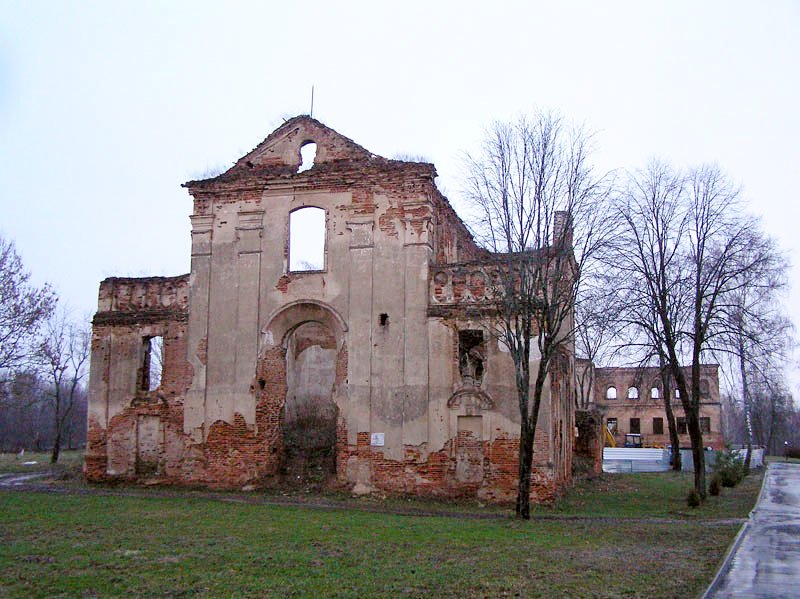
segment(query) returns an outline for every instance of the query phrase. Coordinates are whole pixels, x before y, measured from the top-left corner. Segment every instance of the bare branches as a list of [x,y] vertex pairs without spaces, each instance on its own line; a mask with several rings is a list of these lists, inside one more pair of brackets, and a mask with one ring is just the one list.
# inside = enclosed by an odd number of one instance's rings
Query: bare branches
[[13,243],[0,237],[0,383],[4,382],[10,371],[26,366],[33,358],[32,343],[42,323],[53,311],[56,301],[55,295],[47,285],[37,288],[29,283],[30,275],[24,268],[20,257],[17,253]]
[[[613,267],[617,268],[623,320],[655,355],[669,367],[678,387],[686,416],[695,462],[695,485],[702,498],[706,497],[701,434],[698,420],[700,397],[700,364],[704,355],[735,351],[735,346],[743,341],[741,323],[746,305],[753,324],[759,321],[756,313],[764,310],[745,298],[762,298],[786,276],[780,270],[781,259],[775,253],[773,244],[760,233],[757,220],[740,209],[739,190],[714,166],[703,166],[681,174],[663,163],[653,162],[643,171],[632,175],[619,204],[619,211],[627,226],[615,244]],[[682,367],[684,362],[691,364],[691,376],[687,378]]]
[[[512,123],[495,123],[488,132],[479,156],[467,156],[467,195],[476,214],[473,228],[477,240],[492,253],[494,279],[491,291],[497,317],[497,335],[508,349],[514,363],[521,422],[520,447],[520,482],[517,505],[517,515],[527,519],[534,436],[546,378],[551,366],[560,355],[572,355],[575,331],[574,314],[583,273],[592,273],[593,260],[614,231],[615,214],[604,201],[609,193],[608,180],[595,177],[588,162],[587,137],[582,130],[570,127],[557,114],[541,113]],[[536,343],[536,368],[531,372],[532,341]]]
[[82,382],[88,371],[91,337],[88,324],[78,324],[70,322],[65,311],[61,310],[51,316],[47,323],[45,335],[39,345],[39,353],[41,357],[43,371],[51,386],[50,400],[53,404],[55,438],[51,461],[57,462],[60,451],[62,433],[71,413]]

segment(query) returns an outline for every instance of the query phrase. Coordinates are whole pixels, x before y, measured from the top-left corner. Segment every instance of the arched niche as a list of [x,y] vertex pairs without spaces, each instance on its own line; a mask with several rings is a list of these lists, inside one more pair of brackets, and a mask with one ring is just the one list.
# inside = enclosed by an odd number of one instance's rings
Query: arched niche
[[330,307],[318,302],[304,300],[285,305],[271,315],[263,332],[263,346],[258,367],[260,392],[265,403],[264,409],[275,414],[277,427],[272,435],[280,451],[278,473],[283,474],[287,483],[321,485],[334,478],[337,472],[337,425],[343,396],[346,392],[347,355],[344,337],[347,328],[340,316]]
[[292,329],[305,322],[319,322],[330,327],[336,338],[338,350],[344,342],[344,336],[348,329],[344,320],[333,307],[327,304],[313,300],[299,300],[287,304],[275,310],[267,319],[267,324],[262,331],[262,353],[265,348],[277,346],[286,347],[286,337]]

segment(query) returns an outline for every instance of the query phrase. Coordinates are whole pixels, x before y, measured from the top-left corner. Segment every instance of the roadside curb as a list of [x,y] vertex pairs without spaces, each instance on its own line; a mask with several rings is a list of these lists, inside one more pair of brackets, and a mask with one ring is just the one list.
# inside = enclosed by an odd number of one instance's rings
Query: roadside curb
[[770,465],[766,463],[766,467],[762,481],[762,486],[755,504],[748,516],[748,520],[743,524],[727,551],[723,559],[713,580],[701,597],[701,599],[711,599],[720,585],[721,581],[730,569],[733,556],[738,549],[747,531],[750,527],[755,513],[765,492]]

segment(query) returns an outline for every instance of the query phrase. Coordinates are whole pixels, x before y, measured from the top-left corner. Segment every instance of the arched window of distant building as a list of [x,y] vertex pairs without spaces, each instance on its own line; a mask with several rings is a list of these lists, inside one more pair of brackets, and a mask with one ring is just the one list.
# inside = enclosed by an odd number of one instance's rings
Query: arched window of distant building
[[612,400],[616,400],[617,398],[617,391],[616,387],[613,386],[609,386],[606,392],[606,399]]
[[628,390],[628,394],[627,395],[628,399],[638,399],[639,395],[638,388],[634,386],[630,386]]

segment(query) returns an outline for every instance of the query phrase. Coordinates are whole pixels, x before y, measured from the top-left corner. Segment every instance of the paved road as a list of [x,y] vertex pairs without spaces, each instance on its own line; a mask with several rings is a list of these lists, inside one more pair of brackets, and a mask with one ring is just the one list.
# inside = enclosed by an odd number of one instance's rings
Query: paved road
[[738,538],[734,549],[720,570],[719,574],[705,595],[707,599],[736,598],[800,598],[800,464],[776,462],[769,465],[762,493],[749,521]]

